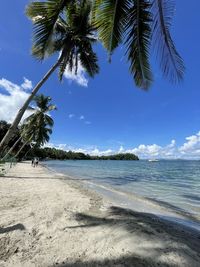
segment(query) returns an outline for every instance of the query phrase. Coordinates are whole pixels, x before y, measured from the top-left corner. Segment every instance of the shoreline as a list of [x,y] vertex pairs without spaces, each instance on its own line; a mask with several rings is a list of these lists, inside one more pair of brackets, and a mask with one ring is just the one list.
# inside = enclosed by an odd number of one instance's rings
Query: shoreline
[[31,167],[29,162],[18,163],[5,177],[0,177],[0,209],[1,213],[0,226],[0,267],[11,266],[57,266],[70,267],[117,266],[143,267],[152,266],[185,266],[198,267],[200,262],[200,233],[184,226],[161,219],[152,214],[130,210],[113,204],[90,188],[85,188],[81,182],[59,173],[54,172],[45,166]]
[[[92,180],[88,180],[60,172],[44,164],[46,163],[41,163],[42,166],[51,172],[56,173],[62,176],[66,179],[72,179],[75,183],[79,183],[80,186],[84,184],[86,189],[94,191],[108,202],[110,202],[114,205],[118,205],[118,206],[131,209],[140,212],[146,212],[153,215],[158,216],[159,219],[173,223],[177,224],[177,226],[184,227],[200,232],[200,223],[199,219],[195,217],[191,214],[186,211],[178,207],[175,207],[169,204],[149,198],[144,197],[134,192],[131,193],[123,190],[119,190],[108,185],[96,183]],[[123,204],[125,201],[125,205]]]

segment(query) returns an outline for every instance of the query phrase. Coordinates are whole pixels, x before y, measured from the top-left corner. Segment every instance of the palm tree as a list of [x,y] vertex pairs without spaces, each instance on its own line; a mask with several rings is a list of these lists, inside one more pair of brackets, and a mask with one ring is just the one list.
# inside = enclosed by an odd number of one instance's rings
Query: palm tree
[[25,131],[24,136],[24,143],[16,154],[15,157],[17,158],[25,146],[29,144],[35,147],[39,147],[49,141],[50,136],[48,136],[52,133],[52,129],[48,127],[46,123],[41,123],[41,121],[38,121],[38,125],[34,125],[30,122],[26,124],[26,126],[24,130]]
[[[51,99],[50,97],[47,97],[42,94],[41,95],[37,95],[34,99],[36,106],[34,109],[36,111],[26,119],[20,130],[21,134],[20,138],[16,141],[19,141],[23,140],[23,144],[15,156],[17,157],[24,147],[28,144],[34,143],[34,146],[38,147],[45,144],[45,143],[49,141],[49,136],[52,132],[52,128],[54,123],[52,118],[51,117],[48,113],[54,110],[56,110],[56,106],[50,103]],[[8,154],[10,154],[14,148],[15,144],[14,145],[8,152],[5,156],[4,158],[8,156]]]
[[[14,145],[16,146],[19,142],[20,136],[20,132],[18,127],[17,127],[13,135],[12,139],[8,142],[6,148],[5,146],[5,150],[7,150]],[[10,124],[5,121],[1,120],[0,123],[0,140],[2,140],[8,130],[9,130]]]
[[16,157],[17,157],[24,147],[28,144],[34,144],[35,147],[39,147],[49,141],[49,136],[52,132],[52,128],[54,123],[52,118],[51,117],[51,116],[47,114],[52,111],[57,109],[55,105],[50,104],[51,98],[47,97],[42,94],[39,95],[35,96],[34,100],[36,105],[35,112],[26,119],[25,122],[24,126],[22,130],[22,138],[24,139],[24,143],[22,147],[20,149],[15,156]]
[[134,78],[136,85],[141,88],[148,89],[153,81],[153,76],[150,65],[150,50],[152,42],[160,59],[160,66],[165,76],[173,82],[178,82],[183,79],[184,69],[183,61],[176,49],[170,34],[171,21],[173,17],[175,8],[173,0],[92,0],[93,5],[92,18],[94,25],[97,29],[99,38],[100,40],[108,51],[110,60],[112,54],[117,47],[122,44],[125,48],[127,57],[130,65],[129,69]]
[[64,73],[64,72],[67,67],[71,70],[75,70],[75,74],[77,71],[79,62],[88,74],[89,76],[93,77],[99,70],[97,63],[97,57],[91,45],[97,41],[94,35],[94,28],[90,22],[90,17],[91,5],[85,1],[59,0],[47,0],[42,2],[31,2],[27,8],[27,14],[32,20],[34,27],[32,54],[39,60],[43,60],[57,53],[59,56],[57,61],[33,89],[31,94],[25,102],[22,108],[18,112],[12,124],[0,144],[0,154],[11,138],[23,115],[36,94],[41,87],[54,71],[59,67],[59,77],[61,81]]

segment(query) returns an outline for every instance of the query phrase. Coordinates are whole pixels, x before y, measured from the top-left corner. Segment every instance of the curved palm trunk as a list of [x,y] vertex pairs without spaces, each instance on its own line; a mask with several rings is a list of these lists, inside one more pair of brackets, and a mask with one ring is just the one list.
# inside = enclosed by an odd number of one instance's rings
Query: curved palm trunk
[[29,152],[31,151],[32,147],[29,149],[28,150],[24,155],[23,157],[26,157]]
[[1,142],[0,145],[0,156],[2,156],[3,150],[10,140],[21,119],[24,114],[30,103],[41,87],[45,82],[51,75],[56,69],[59,65],[61,60],[61,57],[51,68],[45,75],[38,83],[32,91],[31,95],[28,98],[25,102],[23,106],[18,112],[15,118],[15,119],[4,137]]
[[29,142],[30,141],[26,141],[18,151],[15,156],[17,158],[20,153],[23,149]]
[[17,140],[14,144],[9,150],[6,154],[2,159],[3,160],[4,160],[8,157],[6,156],[10,156],[9,155],[20,141],[21,141],[22,137],[21,137],[18,139]]

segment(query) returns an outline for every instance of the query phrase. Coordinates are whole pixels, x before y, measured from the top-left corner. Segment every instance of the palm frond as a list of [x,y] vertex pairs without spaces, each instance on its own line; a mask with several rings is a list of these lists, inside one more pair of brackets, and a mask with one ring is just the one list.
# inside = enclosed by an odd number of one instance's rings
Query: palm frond
[[111,55],[116,47],[121,43],[123,34],[125,29],[126,22],[125,19],[130,7],[130,1],[126,0],[109,0],[99,1],[97,0],[93,5],[93,12],[95,17],[94,21],[95,21],[94,25],[97,27],[98,35],[99,33],[99,38],[102,42],[104,46],[108,51],[109,55],[109,61]]
[[26,10],[26,12],[27,16],[31,18],[34,25],[33,45],[32,52],[34,56],[40,60],[43,60],[45,57],[47,48],[52,45],[51,44],[51,40],[53,33],[55,25],[57,21],[65,6],[71,2],[71,0],[48,0],[44,2],[33,2],[29,4]]
[[54,123],[53,119],[48,115],[46,114],[44,118],[44,120],[45,124],[51,126],[49,127],[53,127]]
[[97,63],[98,61],[97,55],[92,50],[92,48],[88,48],[90,49],[83,50],[81,51],[79,59],[81,64],[90,77],[95,77],[93,76],[99,72],[99,67]]
[[160,58],[160,65],[164,75],[168,78],[173,82],[178,82],[183,79],[185,69],[183,61],[176,49],[170,33],[170,28],[175,8],[173,0],[154,0],[152,9],[154,14],[153,28],[153,32],[154,46],[156,46],[158,54]]
[[69,40],[69,44],[66,40],[65,43],[65,47],[64,47],[62,52],[61,55],[61,60],[59,66],[59,80],[62,81],[63,76],[67,66],[68,64],[68,68],[70,65],[70,71],[73,67],[73,62],[72,57],[73,51],[72,53],[73,49],[73,46],[72,48],[71,43]]
[[134,79],[137,86],[147,90],[150,86],[152,81],[152,73],[150,68],[149,57],[149,53],[151,37],[151,26],[150,28],[151,18],[150,5],[148,0],[133,0],[134,5],[131,8],[127,17],[127,38],[126,40],[128,61],[130,62],[130,72],[134,75]]

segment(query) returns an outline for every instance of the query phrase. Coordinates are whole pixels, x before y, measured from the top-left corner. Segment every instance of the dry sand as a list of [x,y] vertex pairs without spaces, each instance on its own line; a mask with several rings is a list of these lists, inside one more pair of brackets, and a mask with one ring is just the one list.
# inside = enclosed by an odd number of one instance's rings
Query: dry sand
[[81,184],[63,176],[52,172],[41,166],[34,168],[27,162],[17,164],[5,177],[0,177],[0,267],[14,267],[50,266],[80,267],[111,266],[120,267],[125,266],[138,267],[163,266],[200,267],[200,233],[166,222],[162,221],[155,216],[148,214],[136,212],[115,206],[110,206],[107,201],[95,193],[83,188]]

